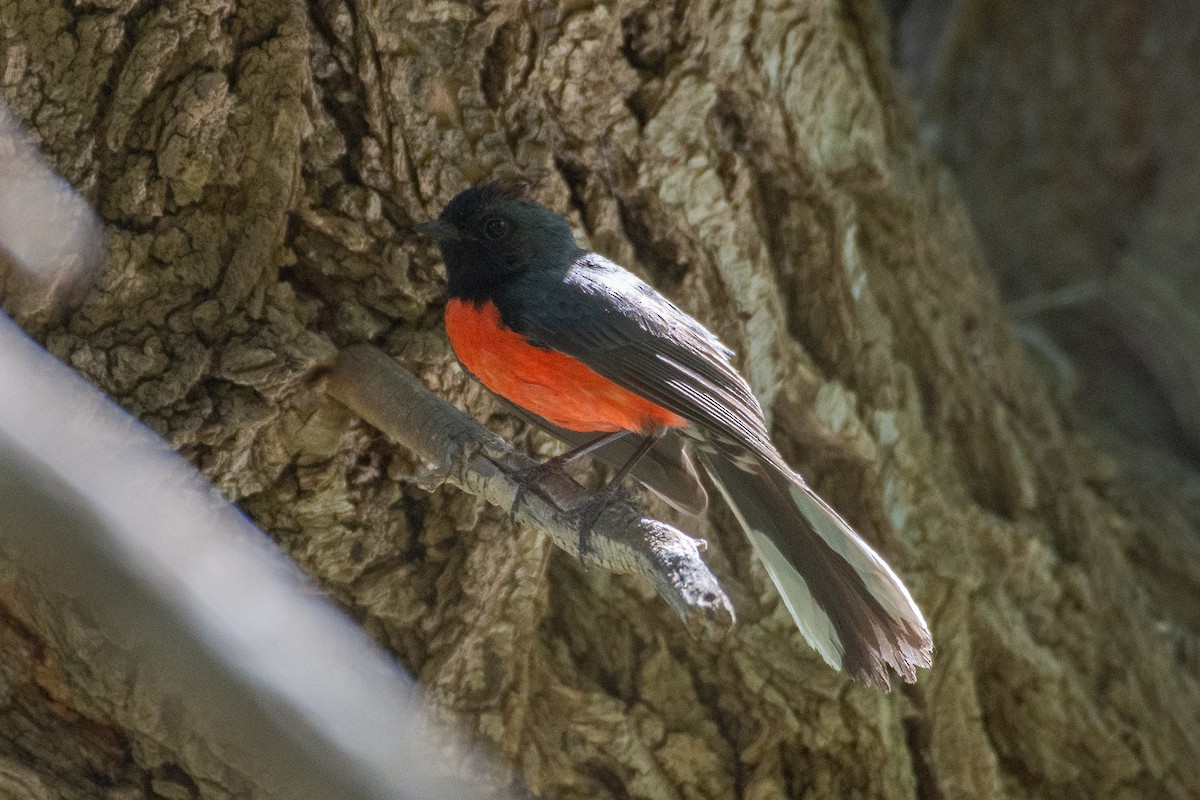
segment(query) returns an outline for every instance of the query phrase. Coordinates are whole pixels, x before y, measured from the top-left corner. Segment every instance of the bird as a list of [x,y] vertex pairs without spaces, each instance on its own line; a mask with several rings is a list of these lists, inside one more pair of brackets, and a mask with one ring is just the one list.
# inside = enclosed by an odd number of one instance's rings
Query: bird
[[760,404],[733,362],[734,354],[713,333],[633,273],[601,255],[579,247],[567,218],[536,202],[521,188],[499,182],[469,187],[450,199],[436,219],[415,225],[416,231],[437,240],[447,274],[446,332],[455,355],[466,371],[531,421],[576,447],[549,462],[553,468],[588,452],[621,465],[609,487],[630,475],[682,510],[699,514],[708,500],[694,465],[698,460],[733,511],[805,640],[829,665],[868,685],[889,689],[892,671],[911,684],[932,662],[933,640],[921,611],[896,573],[786,462],[771,441]]

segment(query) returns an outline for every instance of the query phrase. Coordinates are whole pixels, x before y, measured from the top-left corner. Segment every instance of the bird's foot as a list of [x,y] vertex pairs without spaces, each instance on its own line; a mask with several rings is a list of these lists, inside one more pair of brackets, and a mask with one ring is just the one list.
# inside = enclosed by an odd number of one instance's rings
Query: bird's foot
[[572,507],[568,512],[578,532],[578,559],[586,565],[585,558],[594,554],[591,543],[591,534],[596,524],[618,494],[624,491],[628,496],[628,490],[617,484],[610,483],[590,494],[583,500]]
[[513,476],[518,488],[509,512],[515,515],[529,493],[536,493],[550,502],[561,511],[568,515],[578,532],[578,556],[581,561],[593,553],[591,543],[591,534],[596,524],[618,492],[628,492],[619,481],[612,481],[581,499],[573,502],[563,503],[560,494],[553,490],[555,482],[569,482],[574,486],[574,481],[564,468],[570,459],[559,456],[521,470]]
[[547,488],[544,484],[550,478],[559,476],[569,480],[570,476],[565,471],[566,460],[561,457],[555,457],[518,471],[512,477],[518,488],[509,512],[515,514],[529,493],[536,493],[548,500],[561,510],[567,510]]

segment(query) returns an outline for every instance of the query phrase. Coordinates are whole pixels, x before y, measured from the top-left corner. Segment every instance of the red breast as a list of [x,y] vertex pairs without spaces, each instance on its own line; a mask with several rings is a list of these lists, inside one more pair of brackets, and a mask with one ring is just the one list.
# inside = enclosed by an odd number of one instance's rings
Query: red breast
[[635,394],[600,375],[572,356],[532,345],[521,335],[504,326],[498,309],[491,300],[478,304],[451,298],[445,312],[446,330],[457,357],[471,373],[493,392],[560,427],[583,432],[608,432],[622,430],[646,432],[663,427],[679,427],[688,424],[685,419]]

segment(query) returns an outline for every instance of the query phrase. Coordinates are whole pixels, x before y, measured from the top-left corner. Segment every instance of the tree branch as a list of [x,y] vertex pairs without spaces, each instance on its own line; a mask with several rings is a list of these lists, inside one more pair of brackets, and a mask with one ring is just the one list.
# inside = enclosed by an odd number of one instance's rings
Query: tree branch
[[639,575],[652,580],[660,596],[675,610],[693,635],[713,638],[725,634],[736,621],[731,601],[700,556],[703,543],[666,524],[647,517],[641,508],[625,498],[615,498],[603,511],[589,534],[589,550],[580,557],[580,520],[564,510],[587,500],[585,490],[563,473],[551,475],[538,485],[539,491],[521,493],[519,474],[537,463],[514,449],[478,422],[435,395],[385,353],[372,345],[355,345],[340,351],[325,390],[373,425],[433,465],[444,480],[499,507],[511,510],[516,520],[543,531],[553,543],[587,565],[601,567],[617,573]]

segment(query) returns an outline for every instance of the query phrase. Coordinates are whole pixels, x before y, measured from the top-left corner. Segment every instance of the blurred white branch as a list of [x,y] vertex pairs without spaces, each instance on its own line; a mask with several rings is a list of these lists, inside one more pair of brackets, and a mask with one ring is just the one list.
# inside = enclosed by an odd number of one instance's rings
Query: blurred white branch
[[[103,257],[103,229],[97,216],[88,203],[50,169],[4,103],[0,99],[0,248],[10,266],[22,271],[20,276],[0,262],[0,285],[10,304],[17,304],[22,313],[32,313],[60,300],[73,301],[99,266]],[[4,287],[6,271],[11,285]]]
[[389,657],[374,646],[354,624],[325,601],[276,547],[158,438],[20,332],[0,314],[0,509],[0,556],[45,591],[83,603],[102,630],[131,660],[115,675],[154,670],[174,695],[163,699],[186,712],[178,730],[201,740],[268,795],[295,798],[440,798],[469,796],[457,782],[432,777],[440,759],[432,752],[413,685]]

